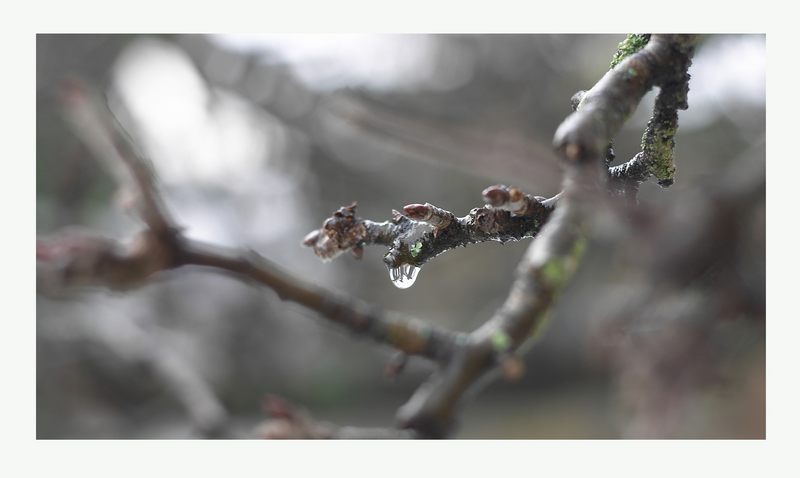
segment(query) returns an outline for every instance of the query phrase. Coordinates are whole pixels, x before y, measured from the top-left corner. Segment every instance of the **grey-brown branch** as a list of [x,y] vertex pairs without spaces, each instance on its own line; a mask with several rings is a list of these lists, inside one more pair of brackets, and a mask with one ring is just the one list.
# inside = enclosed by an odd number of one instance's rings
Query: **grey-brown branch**
[[[688,72],[697,39],[694,35],[656,35],[630,35],[622,43],[612,62],[613,69],[589,92],[580,92],[572,98],[573,108],[580,107],[581,113],[573,116],[567,120],[584,123],[578,129],[586,134],[592,130],[595,137],[607,136],[608,128],[618,129],[622,122],[628,118],[640,101],[642,96],[654,86],[660,86],[653,112],[641,141],[641,151],[626,163],[608,168],[608,189],[613,193],[626,197],[635,203],[639,185],[653,176],[663,188],[673,184],[676,169],[674,161],[674,139],[678,126],[678,110],[685,110],[688,106],[687,100],[689,76]],[[556,146],[563,149],[563,154],[572,159],[595,154],[600,146],[591,142],[589,137],[565,139],[566,121],[556,134]],[[611,82],[612,88],[605,88],[606,94],[600,97],[595,94],[597,87],[606,81]],[[613,159],[613,150],[609,142],[605,146],[606,167]]]
[[674,158],[674,138],[678,128],[678,110],[688,109],[689,76],[688,72],[694,47],[692,42],[674,45],[678,52],[674,57],[674,67],[661,75],[656,80],[660,90],[656,98],[652,117],[648,123],[641,142],[641,151],[632,159],[626,163],[609,169],[612,185],[618,190],[624,192],[637,190],[638,185],[653,176],[662,187],[669,187],[674,181],[675,169]]
[[188,240],[172,222],[159,198],[150,164],[130,144],[126,147],[112,145],[131,140],[120,129],[111,114],[89,88],[77,82],[70,82],[67,106],[74,129],[97,155],[110,155],[128,168],[136,180],[133,185],[138,188],[137,210],[148,227],[139,233],[129,246],[95,234],[72,229],[48,238],[37,240],[37,266],[41,290],[83,286],[92,286],[123,290],[140,286],[157,274],[186,266],[211,268],[244,278],[272,289],[283,299],[295,302],[315,311],[322,317],[353,332],[390,346],[408,355],[417,355],[441,362],[448,358],[459,334],[448,332],[417,319],[396,312],[386,311],[355,299],[338,295],[296,279],[253,251],[239,252]]
[[349,250],[356,258],[360,258],[366,245],[383,245],[389,248],[383,259],[388,268],[395,269],[405,265],[420,266],[437,256],[453,248],[486,241],[508,242],[535,237],[549,218],[558,200],[558,196],[549,199],[525,194],[517,188],[495,185],[484,190],[483,195],[486,206],[475,208],[463,217],[457,217],[451,212],[430,204],[411,204],[404,207],[403,212],[393,211],[391,221],[377,222],[356,217],[356,203],[340,208],[324,221],[321,228],[311,232],[305,237],[303,244],[312,248],[315,254],[326,262]]

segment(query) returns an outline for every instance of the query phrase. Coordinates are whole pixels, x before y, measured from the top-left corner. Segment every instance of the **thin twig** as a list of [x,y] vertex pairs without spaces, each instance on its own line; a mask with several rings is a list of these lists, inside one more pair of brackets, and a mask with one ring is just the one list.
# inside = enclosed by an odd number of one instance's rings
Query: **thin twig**
[[341,208],[324,221],[320,229],[310,232],[303,241],[304,245],[311,247],[316,255],[324,260],[329,260],[345,252],[349,251],[358,258],[364,246],[377,244],[390,247],[382,260],[390,268],[398,268],[406,264],[419,267],[435,257],[454,248],[487,241],[506,242],[535,237],[548,220],[558,201],[558,196],[549,199],[526,194],[517,188],[498,185],[486,189],[483,196],[487,206],[474,208],[465,216],[457,217],[451,212],[428,203],[406,205],[403,213],[394,210],[391,221],[377,222],[357,217],[355,204]]
[[195,242],[187,242],[180,252],[180,265],[201,266],[234,274],[270,288],[282,299],[300,304],[316,312],[322,317],[351,331],[392,347],[409,355],[418,355],[437,361],[447,361],[459,335],[429,324],[423,321],[397,312],[385,311],[356,299],[332,293],[323,289],[303,282],[295,278],[253,251],[246,255]]

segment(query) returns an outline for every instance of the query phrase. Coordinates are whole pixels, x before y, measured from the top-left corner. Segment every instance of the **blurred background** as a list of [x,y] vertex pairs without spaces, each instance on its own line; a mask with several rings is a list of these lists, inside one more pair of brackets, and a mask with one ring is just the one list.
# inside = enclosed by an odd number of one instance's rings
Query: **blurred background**
[[[118,207],[113,178],[68,128],[57,96],[66,78],[80,77],[106,92],[113,110],[124,111],[138,142],[156,166],[166,203],[189,237],[228,246],[253,248],[304,280],[457,330],[473,330],[504,301],[517,264],[530,242],[480,244],[448,252],[425,265],[413,288],[394,288],[381,261],[382,247],[368,247],[361,262],[345,256],[324,264],[299,242],[338,207],[357,200],[359,216],[382,221],[406,204],[430,202],[461,215],[482,204],[481,189],[496,182],[518,186],[530,193],[548,197],[560,191],[561,172],[550,144],[556,127],[570,112],[569,99],[577,90],[588,89],[605,73],[622,35],[37,35],[37,236],[47,236],[69,226],[82,226],[125,241],[143,226]],[[382,375],[392,351],[336,329],[297,305],[282,302],[270,291],[206,271],[181,270],[129,292],[39,290],[37,297],[37,437],[42,438],[179,438],[207,436],[222,425],[233,436],[252,437],[265,393],[276,393],[311,411],[316,419],[357,426],[391,426],[396,411],[433,368],[416,358],[395,381]],[[610,273],[608,254],[587,262],[561,300],[545,333],[525,355],[526,375],[516,383],[497,382],[464,401],[458,438],[764,438],[765,225],[763,196],[751,209],[734,244],[736,267],[756,305],[681,336],[664,317],[626,326],[648,331],[638,347],[596,331],[611,322],[598,304],[599,287],[620,278]],[[724,170],[765,161],[765,36],[713,35],[704,37],[692,63],[688,111],[681,111],[676,151],[677,177],[669,190],[647,182],[639,193],[642,208],[658,208],[702,192]],[[652,91],[615,140],[618,162],[634,157],[654,103]],[[633,291],[622,283],[618,298]]]

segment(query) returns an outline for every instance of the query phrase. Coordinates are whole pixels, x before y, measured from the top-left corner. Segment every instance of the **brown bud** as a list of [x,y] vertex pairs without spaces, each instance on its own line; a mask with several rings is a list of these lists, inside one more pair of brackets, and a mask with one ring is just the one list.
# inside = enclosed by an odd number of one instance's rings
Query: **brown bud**
[[307,247],[311,247],[317,242],[320,232],[319,230],[314,230],[306,235],[303,240],[302,244]]
[[515,187],[511,187],[509,190],[509,196],[510,202],[518,202],[522,200],[524,196],[523,192],[519,189]]
[[571,143],[565,146],[564,153],[567,160],[573,161],[577,161],[581,159],[582,152],[582,148],[578,145],[573,143]]
[[274,418],[291,419],[294,417],[294,413],[290,404],[284,399],[276,395],[269,394],[264,397],[263,406],[265,413]]
[[363,247],[360,245],[356,245],[351,249],[351,253],[355,259],[360,260],[362,259],[364,251]]
[[487,188],[482,192],[485,202],[491,206],[496,207],[501,205],[508,201],[508,195],[507,188],[502,185],[495,185]]
[[392,221],[393,223],[397,224],[400,220],[405,219],[405,216],[400,212],[395,209],[392,209],[391,213]]
[[510,355],[502,360],[501,367],[504,378],[509,381],[517,381],[524,375],[525,369],[524,364],[518,356]]
[[430,218],[431,212],[431,208],[426,203],[425,205],[419,204],[411,204],[409,205],[405,205],[403,209],[408,216],[413,219],[418,220],[425,220]]

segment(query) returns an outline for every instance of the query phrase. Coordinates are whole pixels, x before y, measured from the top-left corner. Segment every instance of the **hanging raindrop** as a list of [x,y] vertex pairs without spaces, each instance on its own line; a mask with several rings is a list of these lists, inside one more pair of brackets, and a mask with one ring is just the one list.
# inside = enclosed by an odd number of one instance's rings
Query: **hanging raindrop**
[[389,268],[389,275],[392,282],[395,286],[401,289],[407,289],[413,285],[418,275],[420,268],[409,264],[401,264],[400,267],[393,268]]

